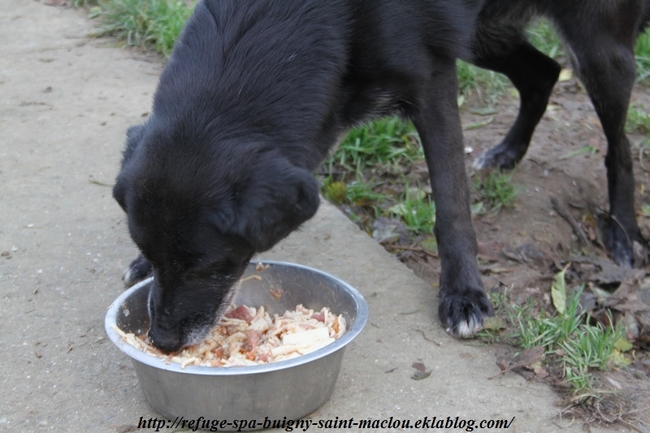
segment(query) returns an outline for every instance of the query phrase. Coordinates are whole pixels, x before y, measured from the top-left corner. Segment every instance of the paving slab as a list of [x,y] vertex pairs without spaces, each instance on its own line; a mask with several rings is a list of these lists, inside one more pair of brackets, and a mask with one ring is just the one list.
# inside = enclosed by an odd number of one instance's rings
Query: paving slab
[[[128,236],[122,211],[111,197],[111,186],[117,173],[126,128],[141,121],[148,111],[162,65],[157,59],[115,46],[114,40],[88,37],[94,27],[82,11],[45,5],[33,0],[0,0],[0,252],[0,347],[6,349],[0,359],[0,432],[93,432],[138,431],[139,419],[155,418],[140,389],[131,362],[107,340],[102,326],[107,306],[123,291],[121,273],[137,252]],[[315,422],[333,420],[410,420],[413,427],[418,419],[514,420],[508,432],[582,432],[581,424],[558,418],[557,396],[544,384],[527,382],[515,373],[488,379],[498,373],[493,349],[474,341],[458,341],[447,335],[437,322],[437,293],[325,201],[317,215],[300,230],[259,258],[294,262],[322,269],[351,283],[363,293],[370,306],[370,320],[365,330],[347,349],[338,383],[329,402],[308,417]],[[413,380],[413,362],[422,362],[432,373],[423,380]],[[442,427],[435,431],[471,431]],[[379,427],[363,431],[390,430]]]

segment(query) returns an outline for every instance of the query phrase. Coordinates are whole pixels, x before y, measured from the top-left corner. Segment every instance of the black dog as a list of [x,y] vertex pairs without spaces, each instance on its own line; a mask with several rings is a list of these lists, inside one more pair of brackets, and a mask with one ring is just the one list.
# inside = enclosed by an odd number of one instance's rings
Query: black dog
[[634,194],[634,182],[629,142],[624,132],[627,110],[635,77],[634,46],[638,35],[647,24],[650,17],[650,0],[524,0],[520,1],[502,0],[487,0],[480,13],[472,47],[475,65],[502,73],[509,77],[520,93],[521,101],[519,113],[514,125],[501,143],[488,151],[475,161],[476,168],[513,168],[524,156],[535,128],[546,108],[550,94],[559,76],[560,65],[534,48],[526,39],[523,28],[535,15],[545,15],[553,21],[570,50],[575,69],[586,87],[601,122],[608,144],[608,150],[605,162],[607,169],[610,215],[604,235],[606,245],[614,261],[621,266],[631,267],[634,261],[633,246],[635,242],[644,245],[635,217]]
[[[538,97],[539,88],[548,93],[558,74],[555,66],[547,76],[537,69],[530,73],[547,79],[542,85],[528,78],[525,60],[538,55],[514,31],[501,40],[493,26],[506,22],[518,31],[533,12],[521,6],[509,11],[509,4],[529,4],[546,13],[542,6],[566,4],[562,1],[488,1],[481,10],[481,0],[257,0],[203,0],[196,7],[160,79],[151,116],[146,125],[130,128],[114,196],[127,213],[130,234],[142,253],[124,277],[133,282],[153,273],[155,277],[149,300],[151,341],[164,351],[174,351],[201,338],[217,320],[233,293],[231,288],[254,253],[269,249],[314,214],[319,204],[318,187],[311,173],[343,133],[368,118],[396,113],[413,120],[423,144],[437,207],[435,232],[440,249],[441,265],[439,318],[454,336],[471,336],[482,326],[483,316],[492,314],[476,264],[477,246],[469,208],[469,198],[457,104],[456,57],[468,59],[473,51],[480,66],[506,69],[518,88],[523,82],[532,92],[522,91],[522,114],[504,143],[481,160],[484,166],[510,166],[522,157],[521,143],[527,144],[549,96]],[[637,224],[626,206],[633,205],[631,167],[625,179],[615,170],[613,183],[621,198],[611,200],[617,219],[632,216],[626,230]],[[629,162],[620,152],[608,157],[608,167]],[[633,36],[641,24],[640,0],[627,2],[640,7],[635,16]],[[618,112],[606,115],[625,118],[626,99]],[[601,1],[612,10],[615,0]]]
[[412,119],[419,132],[431,172],[431,182],[438,209],[436,230],[442,263],[440,319],[457,335],[470,334],[482,325],[482,316],[491,313],[476,264],[477,245],[471,220],[460,123],[457,105],[456,57],[469,57],[470,36],[478,8],[478,0],[204,0],[197,4],[160,79],[150,120],[144,125],[131,128],[113,195],[127,213],[130,234],[142,253],[126,276],[130,281],[142,278],[152,269],[155,277],[148,303],[152,322],[149,337],[155,346],[171,352],[202,337],[213,325],[230,298],[231,289],[254,253],[267,250],[315,214],[319,203],[318,184],[311,174],[344,132],[369,118],[397,113]]

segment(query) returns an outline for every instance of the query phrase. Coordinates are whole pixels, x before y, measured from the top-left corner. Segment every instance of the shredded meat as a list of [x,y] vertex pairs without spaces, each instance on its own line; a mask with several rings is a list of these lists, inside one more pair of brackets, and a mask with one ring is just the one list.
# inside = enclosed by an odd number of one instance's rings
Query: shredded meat
[[332,314],[328,308],[324,308],[317,312],[299,305],[292,311],[287,311],[281,316],[276,314],[272,319],[263,306],[258,308],[230,305],[224,316],[208,337],[201,343],[187,347],[176,353],[164,354],[149,343],[146,335],[136,336],[132,333],[125,333],[119,328],[113,327],[127,343],[144,352],[170,362],[180,363],[182,368],[190,365],[217,367],[259,365],[289,359],[312,352],[333,342],[346,332],[346,323],[343,316]]

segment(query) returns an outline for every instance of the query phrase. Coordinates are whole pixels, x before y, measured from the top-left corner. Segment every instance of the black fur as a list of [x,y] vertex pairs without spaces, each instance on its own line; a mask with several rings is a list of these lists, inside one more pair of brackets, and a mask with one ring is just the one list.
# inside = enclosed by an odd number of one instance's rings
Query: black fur
[[511,167],[522,158],[560,70],[558,65],[532,48],[523,38],[522,29],[534,15],[544,14],[555,20],[576,56],[578,68],[595,103],[610,143],[607,161],[612,217],[620,224],[612,227],[610,248],[616,261],[626,263],[629,247],[623,240],[639,238],[633,208],[633,184],[629,146],[622,129],[635,69],[630,47],[650,12],[641,0],[486,0],[204,0],[198,3],[161,77],[150,118],[145,125],[130,129],[114,196],[127,213],[130,233],[143,254],[132,265],[129,280],[151,273],[155,276],[149,301],[152,326],[149,335],[154,345],[169,352],[200,339],[219,317],[231,297],[233,285],[254,253],[267,250],[315,214],[319,203],[318,188],[311,174],[344,132],[369,118],[395,113],[411,119],[421,136],[437,207],[435,229],[441,260],[439,319],[454,336],[472,336],[482,325],[484,316],[492,314],[476,264],[477,245],[471,220],[460,123],[457,105],[456,58],[474,58],[476,64],[508,74],[523,96],[519,118],[502,144],[481,159],[481,166]]
[[456,101],[455,58],[470,56],[469,43],[479,1],[471,0],[205,0],[198,3],[160,79],[151,116],[145,125],[130,129],[114,196],[127,213],[130,233],[143,255],[133,263],[128,280],[153,272],[154,278],[149,304],[152,326],[149,335],[154,345],[171,352],[202,337],[215,322],[232,295],[231,288],[254,253],[268,249],[315,214],[319,203],[318,186],[311,173],[343,133],[351,127],[373,117],[395,113],[412,118],[420,133],[431,170],[432,185],[438,207],[436,228],[442,261],[442,300],[452,314],[443,313],[440,318],[454,333],[460,323],[482,324],[482,315],[491,313],[476,266],[476,241],[470,217],[468,188],[464,170],[462,137]]
[[585,85],[601,121],[608,143],[606,161],[610,207],[610,220],[605,230],[606,245],[616,263],[629,268],[634,264],[634,243],[644,244],[636,221],[634,207],[634,182],[629,142],[624,131],[625,120],[635,75],[634,45],[637,37],[650,20],[650,0],[529,0],[514,2],[510,0],[488,0],[481,11],[472,43],[475,64],[507,75],[519,91],[521,99],[519,114],[512,128],[501,143],[481,156],[475,163],[476,168],[513,168],[524,156],[535,128],[544,113],[551,92],[559,76],[560,65],[534,48],[525,38],[524,28],[533,17],[542,15],[552,19],[573,56],[575,69]]

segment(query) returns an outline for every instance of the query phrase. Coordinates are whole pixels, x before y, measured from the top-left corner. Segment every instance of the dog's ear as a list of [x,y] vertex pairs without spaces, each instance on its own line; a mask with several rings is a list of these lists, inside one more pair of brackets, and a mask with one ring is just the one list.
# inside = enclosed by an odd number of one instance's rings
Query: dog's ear
[[134,151],[140,143],[144,134],[145,129],[144,125],[138,125],[130,127],[127,131],[127,137],[125,147],[123,153],[122,165],[127,163]]
[[122,177],[118,177],[115,184],[113,188],[113,196],[123,210],[126,212],[126,187],[124,184],[124,180]]
[[124,179],[122,175],[124,171],[125,166],[130,159],[134,151],[140,143],[141,140],[144,133],[144,125],[138,125],[129,128],[127,132],[127,138],[124,150],[123,149],[122,168],[120,175],[119,174],[113,189],[113,197],[125,212],[126,210],[126,187]]
[[231,221],[231,231],[242,237],[253,246],[256,252],[266,251],[301,225],[315,214],[319,205],[319,188],[317,182],[308,170],[294,166],[286,160],[282,159],[267,163],[264,168],[254,173],[248,184],[243,191],[235,194],[234,205],[234,217]]

